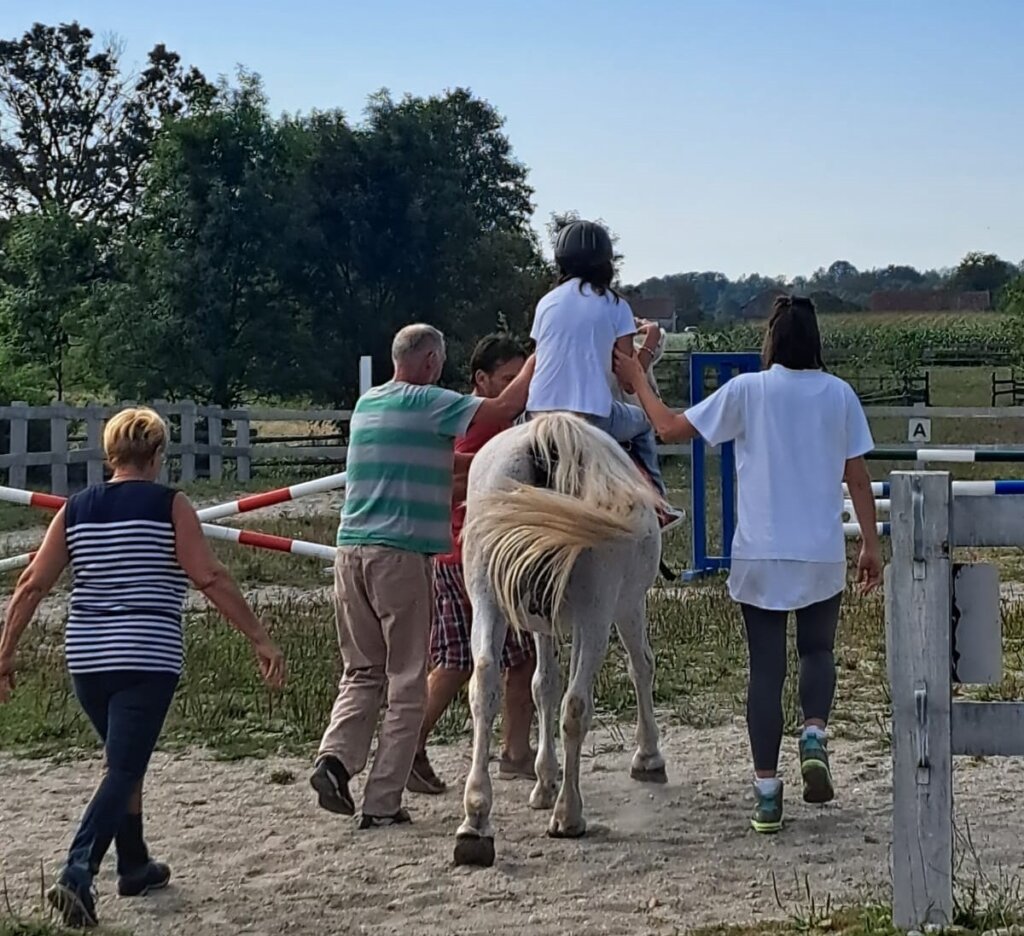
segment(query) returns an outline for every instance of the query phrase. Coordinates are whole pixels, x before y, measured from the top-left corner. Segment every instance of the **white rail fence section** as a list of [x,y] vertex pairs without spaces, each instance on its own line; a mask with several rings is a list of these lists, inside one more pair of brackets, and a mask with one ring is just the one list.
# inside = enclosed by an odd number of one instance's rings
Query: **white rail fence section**
[[[172,427],[167,461],[176,463],[179,482],[190,483],[201,475],[215,481],[223,480],[225,461],[234,463],[236,481],[250,482],[254,461],[293,461],[312,460],[344,463],[350,410],[263,408],[230,409],[199,405],[190,401],[175,402],[157,401],[150,404]],[[62,403],[33,407],[17,400],[8,406],[0,406],[0,476],[6,470],[8,486],[21,489],[28,488],[28,468],[49,467],[51,493],[65,497],[69,492],[69,466],[85,464],[84,484],[96,484],[104,479],[102,436],[104,422],[128,404],[74,406]],[[273,435],[257,440],[252,424],[259,422],[331,423],[338,429],[332,434],[306,434],[295,437]],[[29,422],[49,422],[49,450],[30,447]],[[363,356],[359,365],[359,395],[373,386],[371,357]],[[198,460],[206,461],[205,471],[198,471]],[[7,446],[2,445],[4,427],[7,431]],[[165,463],[164,481],[170,469]]]
[[[350,410],[332,409],[241,408],[227,409],[188,402],[157,402],[150,404],[171,424],[171,438],[167,456],[179,482],[188,483],[202,476],[218,482],[225,477],[225,465],[234,466],[234,478],[241,483],[251,481],[254,463],[279,462],[304,462],[344,463]],[[0,480],[15,488],[28,488],[29,468],[48,468],[50,492],[67,496],[70,488],[99,482],[104,475],[102,432],[104,422],[126,404],[74,406],[62,403],[34,407],[18,402],[0,408]],[[914,421],[924,417],[968,419],[981,421],[1024,419],[1024,407],[968,408],[885,407],[867,407],[869,420],[903,418]],[[258,434],[255,424],[283,423],[327,424],[331,427],[318,434],[304,428],[301,435]],[[661,455],[689,455],[689,444],[659,446]],[[373,385],[368,359],[360,366],[360,392]],[[915,450],[913,445],[886,449],[886,455],[901,453],[911,458]],[[77,484],[69,484],[69,467],[85,464],[85,469],[71,469]],[[48,429],[38,425],[30,433],[30,423],[48,423]],[[44,487],[36,473],[32,487]]]
[[951,925],[954,911],[953,756],[1024,756],[1024,702],[953,701],[952,684],[998,684],[1002,675],[1002,646],[998,572],[992,564],[956,564],[951,553],[955,547],[1004,547],[1024,545],[1024,496],[957,496],[947,472],[894,472],[891,477],[891,565],[887,568],[885,585],[888,670],[892,696],[893,816],[893,923],[904,928]]

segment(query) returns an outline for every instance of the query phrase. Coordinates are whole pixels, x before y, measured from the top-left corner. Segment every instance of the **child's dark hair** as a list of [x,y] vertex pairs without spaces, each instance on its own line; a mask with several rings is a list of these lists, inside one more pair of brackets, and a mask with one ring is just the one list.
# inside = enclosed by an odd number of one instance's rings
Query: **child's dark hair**
[[527,355],[521,344],[510,335],[501,333],[493,333],[486,336],[479,341],[473,350],[470,361],[470,378],[480,370],[489,375],[493,374],[498,368],[511,361],[521,358],[525,359]]
[[823,360],[820,332],[813,302],[805,297],[780,296],[774,301],[773,309],[764,338],[762,349],[762,364],[767,369],[776,363],[793,370],[826,370]]
[[580,281],[579,286],[581,293],[584,285],[589,285],[594,294],[601,296],[611,294],[615,302],[619,301],[620,295],[612,286],[615,276],[613,262],[607,261],[585,266],[565,263],[559,265],[560,274],[558,281],[558,286],[578,277]]

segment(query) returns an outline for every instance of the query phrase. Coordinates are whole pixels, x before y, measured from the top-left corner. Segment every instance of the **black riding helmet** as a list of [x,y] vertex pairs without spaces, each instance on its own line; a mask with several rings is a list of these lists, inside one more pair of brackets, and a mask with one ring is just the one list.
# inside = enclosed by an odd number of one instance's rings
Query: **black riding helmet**
[[602,264],[613,262],[614,252],[611,237],[605,228],[593,221],[581,220],[572,222],[561,229],[557,235],[554,253],[556,262],[563,272],[568,272],[578,269],[592,269]]

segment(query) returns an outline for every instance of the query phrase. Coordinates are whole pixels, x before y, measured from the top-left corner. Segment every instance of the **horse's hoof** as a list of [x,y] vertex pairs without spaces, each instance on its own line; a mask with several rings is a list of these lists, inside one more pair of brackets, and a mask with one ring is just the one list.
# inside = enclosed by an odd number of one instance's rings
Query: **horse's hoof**
[[492,867],[495,861],[495,850],[493,837],[465,836],[458,836],[454,851],[454,862],[458,866]]
[[647,769],[645,768],[631,767],[630,774],[631,779],[644,783],[651,783],[664,784],[668,782],[666,767],[663,765],[659,767]]
[[570,825],[559,820],[553,818],[549,824],[547,832],[548,836],[554,838],[577,839],[583,837],[586,833],[586,822],[582,817],[576,825]]
[[549,810],[553,808],[557,797],[557,789],[550,789],[538,784],[531,793],[528,803],[531,810]]

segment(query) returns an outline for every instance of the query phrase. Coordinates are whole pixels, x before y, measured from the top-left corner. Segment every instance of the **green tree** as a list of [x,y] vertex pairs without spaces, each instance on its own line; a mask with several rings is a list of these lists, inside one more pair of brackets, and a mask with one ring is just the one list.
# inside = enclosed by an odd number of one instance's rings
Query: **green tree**
[[353,399],[357,356],[370,353],[377,373],[388,372],[392,334],[403,325],[420,319],[440,327],[449,336],[451,378],[455,377],[469,347],[481,333],[495,328],[501,313],[516,332],[523,331],[548,274],[529,223],[532,209],[525,168],[514,159],[499,113],[461,88],[441,96],[395,100],[383,92],[371,98],[363,125],[352,128],[338,112],[292,122],[285,135],[301,166],[302,189],[293,195],[295,246],[281,253],[287,262],[287,282],[303,311],[304,370],[314,399],[345,404]]
[[222,84],[217,96],[191,116],[171,119],[158,141],[151,164],[147,167],[141,210],[123,258],[126,280],[105,318],[103,334],[93,351],[115,389],[121,395],[185,397],[229,407],[249,398],[286,393],[299,373],[292,342],[294,310],[275,273],[290,215],[286,169],[277,125],[270,118],[259,78],[241,72],[237,89]]
[[100,253],[104,234],[99,226],[80,222],[66,213],[54,210],[19,216],[6,225],[0,257],[0,320],[3,324],[3,355],[7,364],[41,376],[41,383],[51,396],[63,399],[67,389],[69,368],[73,368],[76,351],[90,327],[105,288],[106,269]]
[[995,296],[1017,273],[1013,265],[990,253],[970,252],[960,262],[951,279],[951,286],[957,290],[972,291],[989,291]]
[[121,50],[114,40],[96,44],[92,31],[74,22],[54,27],[37,23],[19,39],[0,41],[0,210],[9,215],[40,209],[57,210],[89,220],[119,218],[131,212],[137,202],[143,169],[162,118],[180,114],[191,103],[208,99],[213,89],[196,69],[184,70],[178,55],[157,44],[149,53],[147,67],[138,75],[123,74],[120,62]]

